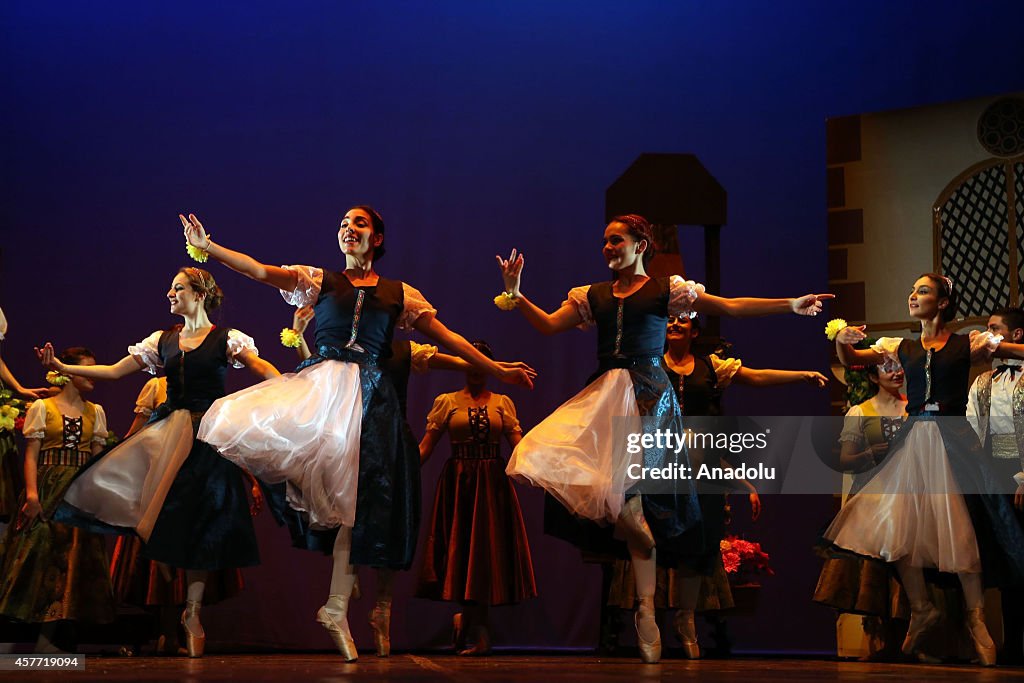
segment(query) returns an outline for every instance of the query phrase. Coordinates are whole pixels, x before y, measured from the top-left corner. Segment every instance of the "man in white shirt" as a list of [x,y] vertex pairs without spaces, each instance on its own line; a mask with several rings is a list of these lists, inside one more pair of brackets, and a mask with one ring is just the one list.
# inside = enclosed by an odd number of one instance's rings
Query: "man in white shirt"
[[[1024,361],[1013,359],[1000,359],[997,366],[979,376],[970,388],[967,416],[991,458],[990,464],[996,475],[997,492],[1011,494],[1019,522],[1024,510],[1024,458]],[[1004,623],[1004,639],[1003,658],[1008,663],[1024,663],[1024,588],[1002,588],[1002,604]],[[987,326],[988,331],[1010,342],[1019,343],[1024,339],[1024,311],[1018,308],[1003,308],[992,313]]]

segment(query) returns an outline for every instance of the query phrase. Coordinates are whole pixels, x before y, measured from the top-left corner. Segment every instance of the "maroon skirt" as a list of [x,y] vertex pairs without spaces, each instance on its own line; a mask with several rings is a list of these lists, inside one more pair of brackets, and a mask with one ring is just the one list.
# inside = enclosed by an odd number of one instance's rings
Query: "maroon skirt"
[[[170,606],[179,607],[185,603],[187,595],[187,581],[185,569],[169,568],[170,582],[165,576],[158,563],[141,556],[142,541],[136,536],[119,536],[116,542],[110,565],[110,576],[115,598],[120,603],[138,606]],[[210,605],[238,594],[245,587],[241,572],[238,568],[208,571],[203,600],[203,605]]]
[[428,599],[492,605],[514,604],[537,594],[528,540],[518,499],[512,483],[505,473],[505,463],[499,458],[497,445],[455,444],[452,457],[445,463],[439,480],[429,525],[416,596]]

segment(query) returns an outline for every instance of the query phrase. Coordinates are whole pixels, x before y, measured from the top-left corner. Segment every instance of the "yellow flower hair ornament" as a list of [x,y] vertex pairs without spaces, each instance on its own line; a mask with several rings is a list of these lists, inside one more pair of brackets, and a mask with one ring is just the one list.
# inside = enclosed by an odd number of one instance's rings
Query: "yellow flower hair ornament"
[[495,306],[504,311],[509,311],[516,308],[518,299],[510,293],[506,291],[502,292],[493,299]]
[[70,380],[70,376],[54,371],[49,371],[46,375],[46,381],[53,386],[65,386]]
[[301,346],[301,336],[295,329],[289,328],[283,328],[280,334],[281,344],[286,347],[291,348],[297,348]]
[[825,327],[825,335],[830,341],[834,341],[839,332],[848,327],[848,323],[844,319],[838,318],[828,322]]

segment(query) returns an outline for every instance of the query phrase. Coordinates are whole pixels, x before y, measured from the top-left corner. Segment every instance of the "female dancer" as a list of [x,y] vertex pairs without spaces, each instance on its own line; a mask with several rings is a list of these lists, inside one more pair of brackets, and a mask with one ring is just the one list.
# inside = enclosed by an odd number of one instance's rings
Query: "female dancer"
[[[683,315],[669,317],[666,335],[667,350],[663,358],[667,375],[685,417],[706,416],[713,417],[722,416],[721,398],[725,389],[733,383],[754,386],[771,386],[801,382],[809,383],[819,388],[825,386],[827,379],[819,372],[749,368],[736,358],[721,358],[715,354],[703,355],[693,353],[693,343],[700,333],[698,319]],[[669,567],[665,574],[667,607],[677,608],[675,623],[687,658],[699,658],[700,652],[693,618],[703,591],[708,591],[707,603],[732,605],[731,591],[721,560],[720,542],[725,536],[726,517],[724,492],[701,492],[699,499],[703,521],[704,542],[701,550],[688,558],[678,567]],[[621,595],[611,597],[614,604],[633,606],[635,596],[631,585],[627,590],[622,579],[630,575],[629,561],[619,561],[616,565],[612,586],[622,586]],[[735,482],[746,494],[750,503],[753,520],[757,520],[761,511],[761,502],[755,486],[747,480],[740,479]],[[696,429],[696,423],[688,418],[687,425]]]
[[[661,641],[654,614],[655,546],[657,540],[665,552],[684,553],[702,539],[699,506],[690,481],[675,481],[676,490],[655,495],[625,497],[631,455],[614,440],[612,423],[626,415],[626,433],[661,429],[680,434],[684,433],[678,403],[661,363],[668,315],[685,315],[695,311],[716,315],[749,316],[788,312],[815,315],[828,295],[809,295],[796,299],[722,298],[706,294],[702,286],[676,276],[654,279],[646,276],[645,265],[655,250],[650,224],[637,214],[615,217],[605,229],[603,255],[615,278],[611,281],[572,289],[559,310],[547,314],[520,293],[520,277],[525,258],[514,250],[507,260],[497,257],[506,292],[534,327],[546,335],[597,324],[599,373],[589,386],[528,433],[514,450],[506,472],[545,489],[576,516],[595,521],[614,521],[619,537],[625,537],[634,568],[640,607],[635,619],[642,660],[653,663],[660,659]],[[646,449],[642,457],[645,467],[670,463],[671,449]],[[640,415],[647,419],[641,428]]]
[[194,436],[201,416],[214,400],[225,394],[224,379],[228,366],[246,367],[261,379],[279,375],[277,369],[259,357],[252,338],[236,330],[212,325],[207,315],[220,305],[224,294],[207,271],[189,266],[178,271],[167,294],[171,313],[182,317],[185,324],[154,333],[128,349],[128,355],[113,365],[69,366],[54,359],[49,343],[39,354],[44,364],[64,373],[97,379],[116,379],[142,369],[154,374],[162,366],[167,377],[167,401],[156,410],[147,426],[87,467],[69,488],[59,514],[71,523],[116,533],[136,533],[145,543],[144,556],[172,567],[185,569],[188,583],[184,613],[181,617],[189,657],[201,657],[206,639],[199,617],[208,571],[257,565],[260,560],[246,492],[248,481],[244,473]]
[[[439,353],[436,346],[420,344],[407,340],[394,339],[391,345],[391,357],[382,362],[382,372],[392,383],[398,395],[398,401],[403,418],[407,418],[406,403],[408,382],[411,372],[420,373],[438,369],[468,372],[474,367],[459,357]],[[392,598],[392,586],[395,572],[389,568],[376,568],[376,581],[377,593],[374,607],[370,614],[370,625],[374,631],[377,656],[388,656],[390,652],[390,622]],[[293,318],[293,328],[298,334],[299,345],[296,350],[300,360],[307,360],[312,354],[305,341],[304,332],[314,314],[311,306],[296,308]],[[532,379],[536,374],[532,368],[522,363],[506,363],[498,361],[498,365],[524,369]]]
[[[55,522],[52,515],[79,468],[102,449],[107,436],[106,418],[102,407],[85,400],[82,395],[94,389],[91,379],[74,376],[55,397],[35,401],[27,413],[23,430],[27,442],[25,454],[25,497],[16,522],[8,527],[3,542],[3,557],[0,572],[0,614],[27,622],[43,624],[38,650],[54,652],[53,641],[59,622],[66,620],[105,623],[113,620],[114,608],[105,550],[102,537]],[[73,347],[60,354],[64,365],[75,368],[93,366],[95,362],[92,352],[82,347]]]
[[[164,564],[145,559],[142,555],[144,545],[137,535],[118,535],[111,557],[110,574],[115,596],[118,602],[140,606],[156,614],[159,627],[156,649],[157,655],[173,655],[185,652],[183,644],[179,645],[178,616],[187,599],[188,577],[186,570],[180,568],[172,569]],[[136,402],[135,417],[125,437],[130,437],[146,426],[152,415],[167,399],[167,378],[163,376],[149,379],[140,392]],[[202,603],[207,606],[238,594],[245,585],[240,568],[208,571]],[[245,473],[252,486],[250,490],[253,501],[251,512],[256,515],[262,504],[262,493],[257,482]]]
[[[830,606],[840,612],[840,621],[837,629],[842,642],[847,631],[843,624],[852,619],[858,621],[853,627],[858,648],[866,634],[868,651],[864,659],[875,659],[883,656],[894,637],[891,618],[906,618],[898,609],[900,588],[885,565],[846,553],[826,557],[814,595],[814,601]],[[871,366],[867,369],[868,380],[877,393],[847,411],[840,439],[839,468],[854,476],[849,495],[854,495],[871,477],[865,475],[884,460],[894,439],[905,422],[907,402],[900,392],[906,379],[902,367],[889,357],[883,364]]]
[[[909,314],[922,323],[921,339],[880,338],[869,350],[854,350],[853,345],[865,338],[864,328],[847,327],[836,336],[837,354],[845,365],[875,365],[896,357],[906,372],[909,423],[895,438],[882,465],[861,491],[849,500],[823,536],[836,547],[895,564],[911,605],[911,619],[902,652],[915,654],[925,632],[939,620],[939,612],[928,600],[923,574],[925,566],[958,574],[966,602],[968,626],[982,665],[995,665],[995,648],[984,622],[982,572],[990,584],[1024,579],[1024,537],[1004,498],[997,495],[976,437],[965,416],[970,363],[987,361],[996,342],[988,332],[969,338],[952,332],[945,325],[955,317],[958,297],[951,279],[929,272],[915,282],[908,298]],[[994,356],[1024,358],[1024,345],[1001,343],[994,349]]]
[[[419,447],[422,463],[427,461],[445,430],[449,431],[453,456],[446,461],[438,483],[416,597],[463,603],[465,611],[455,615],[455,646],[460,655],[490,655],[491,645],[487,620],[488,607],[516,603],[537,595],[528,541],[517,496],[499,455],[502,434],[513,449],[523,437],[511,398],[487,390],[485,375],[474,369],[467,371],[465,389],[437,396],[427,419],[427,428]],[[472,344],[491,359],[494,355],[487,343],[478,340]],[[475,634],[474,647],[463,650],[465,633]]]
[[244,466],[260,478],[271,483],[287,482],[287,502],[310,531],[338,528],[334,546],[334,569],[328,601],[318,612],[317,620],[329,632],[342,655],[350,662],[358,657],[347,622],[348,603],[355,580],[353,563],[388,569],[407,569],[411,563],[418,529],[419,493],[419,455],[400,411],[393,385],[383,379],[377,359],[388,353],[394,327],[413,328],[449,348],[476,367],[508,382],[532,386],[526,370],[501,367],[472,347],[464,338],[445,327],[419,292],[407,284],[378,276],[373,266],[383,255],[384,223],[378,213],[366,205],[347,210],[338,232],[338,243],[345,260],[345,271],[337,272],[309,266],[273,267],[212,242],[195,215],[180,216],[188,243],[236,271],[280,290],[286,301],[297,306],[313,305],[317,322],[315,355],[300,365],[300,371],[250,388],[216,403],[204,419],[199,436],[216,447],[225,457]]

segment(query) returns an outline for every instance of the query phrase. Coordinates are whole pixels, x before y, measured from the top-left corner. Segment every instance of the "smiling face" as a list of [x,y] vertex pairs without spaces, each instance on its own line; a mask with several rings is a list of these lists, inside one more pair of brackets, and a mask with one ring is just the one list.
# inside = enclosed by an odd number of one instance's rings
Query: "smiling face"
[[642,255],[647,245],[646,240],[637,241],[630,233],[628,226],[619,222],[611,222],[606,228],[604,233],[603,254],[609,268],[616,271],[634,267],[638,259],[642,259]]
[[344,216],[339,227],[338,238],[339,246],[343,254],[350,256],[365,257],[373,252],[373,249],[381,244],[383,240],[383,235],[374,232],[372,219],[368,212],[362,209],[351,209]]
[[893,393],[898,392],[900,388],[904,385],[905,379],[904,370],[900,364],[892,360],[888,360],[877,367],[877,378],[872,375],[868,376],[879,384],[880,389]]
[[908,306],[910,315],[915,318],[923,320],[930,320],[939,315],[949,302],[948,297],[940,296],[939,288],[936,282],[929,277],[921,277],[916,281],[908,298]]
[[166,295],[170,304],[170,312],[176,315],[187,316],[194,315],[203,305],[204,296],[194,290],[187,276],[183,273],[178,273],[172,281],[171,286]]

